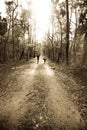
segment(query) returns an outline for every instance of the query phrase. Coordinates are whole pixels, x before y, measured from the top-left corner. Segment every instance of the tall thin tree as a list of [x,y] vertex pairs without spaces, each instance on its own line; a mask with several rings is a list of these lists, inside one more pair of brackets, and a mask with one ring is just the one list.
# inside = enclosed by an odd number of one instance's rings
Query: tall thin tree
[[70,29],[69,20],[69,7],[68,0],[66,0],[66,17],[67,21],[66,26],[66,63],[69,64],[69,27]]

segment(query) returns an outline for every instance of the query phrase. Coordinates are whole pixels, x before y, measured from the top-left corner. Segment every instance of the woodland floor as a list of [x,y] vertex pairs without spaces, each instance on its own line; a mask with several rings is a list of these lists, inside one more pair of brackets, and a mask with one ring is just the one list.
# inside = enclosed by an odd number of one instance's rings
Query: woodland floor
[[60,65],[53,63],[49,61],[48,60],[46,64],[43,63],[42,57],[38,65],[35,58],[27,62],[23,61],[23,62],[5,65],[0,65],[0,130],[86,130],[87,128],[87,93],[86,95],[87,89],[87,72],[86,68],[75,67],[71,66]]

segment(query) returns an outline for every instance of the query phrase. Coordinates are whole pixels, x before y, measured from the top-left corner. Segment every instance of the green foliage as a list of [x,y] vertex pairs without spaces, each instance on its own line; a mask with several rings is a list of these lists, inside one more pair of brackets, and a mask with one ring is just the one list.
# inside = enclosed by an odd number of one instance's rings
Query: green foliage
[[87,9],[85,9],[83,13],[82,11],[80,15],[79,22],[81,24],[86,24],[87,22],[87,18],[86,17],[87,13]]
[[13,1],[6,1],[5,4],[8,5],[8,6],[13,4]]
[[65,11],[62,7],[60,13],[64,18],[66,12]]
[[12,14],[15,10],[18,5],[14,2],[16,1],[10,0],[12,1],[5,1],[6,9],[7,14],[12,15]]
[[84,34],[87,33],[87,1],[85,0],[82,2],[80,2],[79,7],[80,5],[81,12],[79,18],[79,22],[78,31],[80,34]]
[[6,18],[2,18],[4,19],[0,19],[0,35],[4,36],[3,35],[7,32],[7,22]]

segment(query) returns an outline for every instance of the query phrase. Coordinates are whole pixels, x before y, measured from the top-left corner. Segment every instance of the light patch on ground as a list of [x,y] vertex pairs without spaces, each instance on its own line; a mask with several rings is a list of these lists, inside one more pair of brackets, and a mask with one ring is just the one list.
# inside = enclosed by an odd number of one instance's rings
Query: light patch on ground
[[32,66],[34,68],[30,69],[26,69],[24,72],[24,74],[29,75],[35,75],[37,66],[39,65],[35,64]]
[[52,69],[47,65],[45,65],[45,69],[46,75],[50,76],[54,76],[54,73]]

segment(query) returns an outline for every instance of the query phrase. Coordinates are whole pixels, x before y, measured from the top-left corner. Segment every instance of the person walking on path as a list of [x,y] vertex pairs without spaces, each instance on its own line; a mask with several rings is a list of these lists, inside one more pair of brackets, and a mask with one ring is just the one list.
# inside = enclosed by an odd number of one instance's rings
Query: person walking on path
[[37,56],[37,63],[39,63],[39,59],[40,55],[39,53]]

